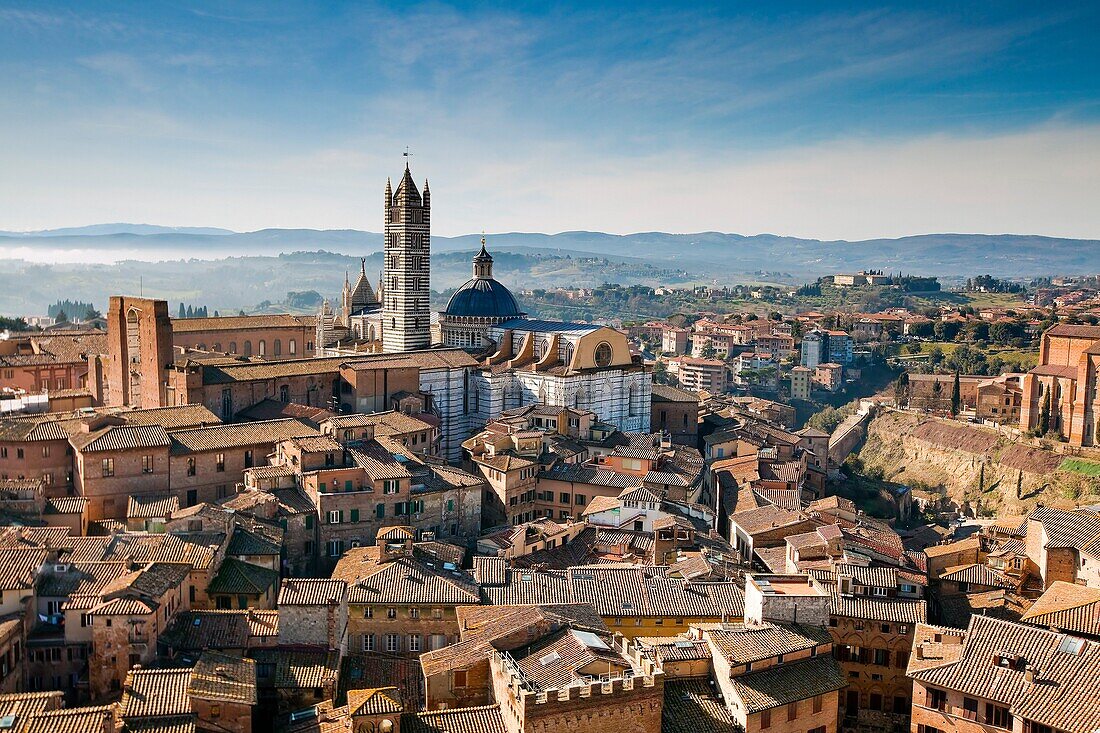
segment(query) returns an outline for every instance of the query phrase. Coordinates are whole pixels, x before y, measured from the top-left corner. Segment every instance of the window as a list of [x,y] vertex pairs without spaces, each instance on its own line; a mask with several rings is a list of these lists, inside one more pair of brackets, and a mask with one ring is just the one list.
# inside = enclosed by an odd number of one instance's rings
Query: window
[[963,717],[969,720],[977,720],[978,708],[978,700],[974,698],[964,697],[963,700]]
[[798,716],[797,701],[789,703],[787,707],[787,720],[792,721],[796,720]]
[[49,445],[46,445],[42,446],[42,456],[45,457],[49,457],[50,455],[50,447]]
[[571,498],[569,492],[560,492],[560,503],[567,505],[569,505]]
[[463,688],[467,686],[467,670],[455,670],[452,674],[452,683],[454,688]]
[[768,729],[771,725],[771,710],[765,710],[760,713],[760,729]]
[[613,351],[611,345],[607,342],[601,342],[596,347],[594,351],[594,360],[597,367],[606,367],[611,364],[613,357]]
[[411,608],[409,611],[410,619],[420,619],[420,610],[416,608]]
[[945,711],[947,703],[947,694],[944,690],[933,688],[928,688],[928,706],[941,711]]
[[381,519],[385,517],[385,504],[380,503],[376,505],[376,518]]
[[1013,729],[1013,717],[1010,711],[1005,707],[995,705],[987,702],[985,706],[985,711],[986,723],[999,728],[1008,729]]
[[409,651],[414,652],[419,652],[421,647],[421,636],[418,634],[410,634],[408,642],[409,646],[408,647]]
[[330,557],[340,557],[343,553],[343,540],[332,540],[328,542],[328,553]]
[[216,472],[225,472],[225,453],[217,453],[216,456]]
[[398,652],[400,649],[400,638],[398,634],[387,634],[385,638],[385,651],[390,652]]
[[142,474],[148,474],[153,473],[153,455],[142,455]]
[[342,519],[342,511],[337,510],[333,510],[328,512],[328,518],[329,524],[337,524],[341,523]]
[[187,458],[187,476],[196,476],[196,463],[194,458]]
[[290,402],[290,394],[288,385],[281,385],[279,389],[279,398],[281,402],[286,403]]
[[587,505],[586,497],[580,494],[575,494],[575,505]]
[[396,494],[399,490],[399,480],[395,479],[383,481],[383,494]]
[[114,458],[104,458],[102,461],[102,477],[112,477],[115,475]]
[[823,700],[822,696],[818,695],[812,699],[812,713],[820,713],[823,708]]
[[375,650],[375,634],[364,634],[362,638],[362,650],[364,651],[371,652]]
[[288,344],[289,350],[290,355],[296,355],[296,339],[290,339]]
[[350,512],[350,521],[353,523],[358,523],[360,520],[360,513],[358,509],[352,509]]
[[889,666],[889,659],[890,655],[889,650],[881,649],[873,649],[873,664],[880,666]]
[[249,468],[253,467],[253,450],[246,450],[244,454],[244,467]]
[[910,654],[908,650],[897,651],[895,658],[895,666],[898,668],[903,669],[907,668]]
[[396,608],[391,607],[387,609],[387,618],[392,620],[397,618],[397,612]]

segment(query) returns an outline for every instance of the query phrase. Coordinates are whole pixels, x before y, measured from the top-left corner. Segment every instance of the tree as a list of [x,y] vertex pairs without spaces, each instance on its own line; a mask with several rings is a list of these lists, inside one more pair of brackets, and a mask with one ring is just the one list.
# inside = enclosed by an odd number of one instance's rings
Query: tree
[[192,318],[194,315],[193,307],[190,305],[188,305],[186,311],[186,318]]
[[1038,435],[1044,435],[1048,432],[1050,427],[1051,407],[1050,389],[1044,390],[1044,392],[1041,404],[1039,419],[1037,429]]
[[182,301],[179,305],[178,318],[182,319],[186,318],[185,304]]
[[899,406],[907,402],[909,387],[909,375],[907,371],[901,373],[895,383],[895,403]]
[[63,323],[68,321],[68,316],[64,310],[59,310],[55,318],[55,323]]
[[960,375],[958,371],[955,371],[951,397],[951,414],[953,417],[959,414],[961,406],[961,394]]

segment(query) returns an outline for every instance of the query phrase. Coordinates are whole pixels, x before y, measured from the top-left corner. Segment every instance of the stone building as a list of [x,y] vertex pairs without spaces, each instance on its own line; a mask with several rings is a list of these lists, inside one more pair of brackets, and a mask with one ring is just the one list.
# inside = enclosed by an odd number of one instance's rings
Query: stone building
[[342,557],[332,575],[348,582],[349,645],[357,653],[394,655],[416,658],[423,652],[441,649],[456,642],[460,635],[455,609],[467,605],[477,605],[480,601],[477,587],[470,576],[459,569],[464,553],[462,548],[435,542],[415,542],[413,533],[409,528],[391,527],[380,531],[376,545],[351,550]]
[[12,334],[11,338],[0,341],[0,387],[32,393],[46,392],[62,394],[70,390],[87,389],[96,395],[100,395],[102,376],[98,357],[107,354],[107,334],[96,329],[48,334]]
[[178,611],[186,610],[188,602],[184,589],[190,567],[180,563],[151,563],[141,569],[125,574],[110,582],[99,591],[100,602],[85,612],[92,631],[92,662],[89,666],[89,691],[93,701],[109,698],[117,694],[134,667],[148,664],[155,659],[158,639]]
[[407,165],[396,191],[391,193],[390,181],[386,184],[384,215],[384,259],[382,305],[382,337],[385,352],[401,352],[428,348],[430,344],[430,193],[426,179],[422,196],[418,190]]
[[686,390],[655,383],[652,387],[650,429],[669,434],[673,442],[694,447],[698,440],[698,427],[700,403],[698,395]]

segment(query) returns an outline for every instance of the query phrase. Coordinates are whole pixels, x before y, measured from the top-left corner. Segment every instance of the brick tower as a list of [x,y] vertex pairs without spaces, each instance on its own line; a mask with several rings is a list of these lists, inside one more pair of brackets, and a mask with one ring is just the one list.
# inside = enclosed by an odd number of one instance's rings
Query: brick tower
[[384,352],[400,352],[428,348],[430,344],[430,319],[429,306],[430,284],[430,191],[426,180],[422,197],[407,167],[395,193],[391,193],[391,183],[387,181],[385,199],[383,298],[383,312],[382,327]]

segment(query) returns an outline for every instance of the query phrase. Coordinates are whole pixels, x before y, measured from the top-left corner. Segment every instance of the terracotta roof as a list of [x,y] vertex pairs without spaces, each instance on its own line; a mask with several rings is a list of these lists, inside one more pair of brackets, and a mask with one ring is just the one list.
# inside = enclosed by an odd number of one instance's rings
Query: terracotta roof
[[78,451],[86,453],[90,452],[119,451],[141,448],[168,447],[172,442],[164,428],[158,425],[134,426],[126,425],[112,426],[85,433],[77,433],[68,439]]
[[1088,587],[1062,581],[1055,581],[1034,603],[1022,616],[1020,620],[1040,627],[1052,627],[1066,632],[1083,634],[1091,636],[1100,636],[1100,589]]
[[278,605],[305,605],[326,606],[333,603],[338,603],[346,597],[347,591],[347,583],[343,580],[294,578],[296,579],[284,579],[278,597]]
[[406,713],[402,718],[401,733],[506,733],[506,729],[499,706],[494,704],[480,707],[458,708],[440,711],[421,712],[414,714]]
[[191,715],[132,720],[127,720],[124,729],[126,733],[196,733],[196,718],[192,713]]
[[65,497],[57,497],[47,498],[45,501],[44,513],[48,514],[67,515],[82,514],[87,506],[88,501],[85,497],[75,496],[69,496]]
[[924,550],[925,555],[930,558],[934,558],[955,553],[966,552],[979,549],[980,545],[980,540],[976,535],[965,539],[945,544],[928,546]]
[[359,604],[477,604],[479,600],[478,589],[469,576],[461,570],[447,570],[435,563],[429,564],[413,558],[402,557],[376,565],[364,563],[360,555],[352,553],[342,556],[333,574],[348,581],[348,602]]
[[389,435],[410,433],[435,429],[433,425],[420,418],[397,411],[388,411],[375,413],[342,415],[333,417],[324,422],[322,426],[338,431],[342,429],[373,426],[375,430],[375,435]]
[[227,557],[222,563],[217,574],[210,582],[206,592],[211,595],[262,595],[279,581],[279,572],[268,568],[239,560],[233,557]]
[[36,573],[45,562],[47,557],[47,550],[36,548],[5,547],[0,549],[0,591],[19,590],[29,589],[33,587]]
[[186,690],[189,696],[209,701],[223,701],[247,705],[257,705],[257,695],[256,663],[251,659],[230,655],[215,651],[204,651],[191,671],[190,682]]
[[172,451],[175,455],[228,448],[271,444],[291,438],[320,435],[316,429],[299,420],[293,419],[284,419],[249,423],[241,423],[221,425],[172,432]]
[[[1100,674],[1100,644],[1023,624],[974,615],[962,641],[951,654],[944,653],[942,664],[915,669],[912,663],[907,674],[922,683],[959,691],[970,696],[987,699],[1007,706],[1014,716],[1073,733],[1093,731],[1100,727],[1100,697],[1096,687]],[[1028,679],[1025,668],[1034,671],[1034,681]],[[1008,659],[1007,664],[998,664],[997,659]]]
[[131,495],[128,499],[126,518],[138,518],[142,519],[153,518],[165,518],[180,508],[178,496],[170,494],[166,495]]
[[1049,507],[1039,507],[1029,515],[1028,520],[1040,522],[1046,535],[1045,548],[1081,548],[1100,535],[1100,516],[1091,512],[1062,510]]
[[224,316],[196,318],[171,318],[172,333],[200,333],[233,330],[247,330],[273,328],[312,328],[315,323],[316,316],[298,316],[290,314],[272,314],[266,315]]
[[738,729],[729,711],[712,686],[709,677],[666,679],[664,683],[664,697],[661,728],[662,733],[729,733]]
[[112,704],[103,706],[67,708],[36,713],[28,718],[21,733],[99,733],[105,730],[113,730],[115,726],[115,708]]
[[563,629],[530,645],[514,651],[512,655],[525,681],[539,689],[559,688],[566,687],[586,677],[585,668],[597,663],[604,674],[610,672],[612,666],[622,669],[632,669],[631,663],[617,651],[611,634],[606,632],[602,634]]
[[251,652],[257,664],[270,665],[272,673],[267,676],[258,676],[259,687],[273,687],[277,689],[311,689],[327,687],[335,684],[339,676],[340,656],[338,652],[326,651],[311,651],[280,649],[258,649]]
[[743,512],[736,513],[730,517],[731,524],[735,524],[750,535],[762,533],[777,528],[795,525],[806,520],[802,515],[774,505],[769,504],[758,508]]
[[131,425],[158,425],[168,430],[222,423],[221,419],[204,405],[200,404],[191,404],[187,405],[162,407],[158,408],[130,409],[110,413],[114,416],[121,418]]
[[969,564],[947,568],[940,574],[940,579],[953,582],[997,588],[1014,588],[1018,583],[1002,573],[991,568],[984,564]]
[[732,683],[735,693],[742,701],[748,714],[752,714],[798,701],[837,691],[847,686],[847,681],[841,671],[839,665],[831,656],[823,655],[811,659],[775,665],[760,671],[752,672],[734,677]]
[[279,616],[277,610],[201,610],[178,613],[161,638],[176,650],[203,650],[246,649],[252,646],[255,639],[278,639]]
[[831,635],[822,627],[765,622],[760,625],[748,625],[743,623],[725,624],[718,628],[708,629],[704,634],[711,644],[733,667],[794,652],[812,649],[818,646],[831,643]]
[[189,716],[191,712],[191,705],[187,692],[190,682],[191,670],[186,668],[180,669],[132,669],[128,672],[120,704],[120,715],[128,723],[130,718],[151,718],[173,716]]

